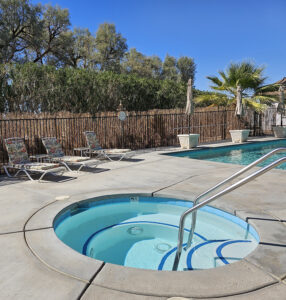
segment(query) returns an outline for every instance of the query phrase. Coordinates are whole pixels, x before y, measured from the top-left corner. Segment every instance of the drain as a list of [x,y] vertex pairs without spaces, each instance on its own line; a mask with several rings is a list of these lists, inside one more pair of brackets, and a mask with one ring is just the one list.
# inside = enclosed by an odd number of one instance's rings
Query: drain
[[159,253],[163,253],[171,249],[172,247],[170,244],[166,243],[160,243],[156,245],[155,248]]
[[92,247],[89,254],[90,257],[93,257],[94,251],[94,249]]
[[132,227],[131,227],[127,229],[127,232],[132,235],[138,235],[142,233],[143,232],[143,228],[136,226]]

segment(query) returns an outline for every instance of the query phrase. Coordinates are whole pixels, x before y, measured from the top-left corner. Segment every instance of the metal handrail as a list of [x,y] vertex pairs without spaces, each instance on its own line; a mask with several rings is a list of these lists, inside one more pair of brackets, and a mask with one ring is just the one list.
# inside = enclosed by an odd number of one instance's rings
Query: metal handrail
[[[177,270],[182,250],[183,239],[185,218],[190,214],[197,211],[199,209],[218,198],[228,193],[249,182],[267,172],[278,165],[286,161],[286,157],[283,157],[271,163],[265,167],[253,173],[234,184],[212,196],[208,198],[202,202],[185,211],[181,216],[179,229],[178,238],[177,250],[173,266],[173,271]],[[275,153],[279,152],[277,148]],[[273,154],[273,150],[268,156],[269,157],[271,153]],[[224,183],[220,183],[219,186],[220,186]],[[285,148],[278,148],[281,149],[285,149],[286,152]],[[245,168],[241,170],[242,172]],[[235,177],[231,177],[232,179]],[[239,175],[235,176],[236,177]]]
[[[199,201],[210,193],[221,187],[225,184],[228,183],[239,176],[246,172],[260,163],[266,160],[273,155],[280,152],[286,152],[286,148],[277,148],[266,154],[250,164],[245,167],[232,175],[226,179],[217,184],[195,198],[193,206],[197,205]],[[196,225],[197,211],[195,211],[192,215],[192,222],[187,244],[185,248],[188,249],[191,245]]]

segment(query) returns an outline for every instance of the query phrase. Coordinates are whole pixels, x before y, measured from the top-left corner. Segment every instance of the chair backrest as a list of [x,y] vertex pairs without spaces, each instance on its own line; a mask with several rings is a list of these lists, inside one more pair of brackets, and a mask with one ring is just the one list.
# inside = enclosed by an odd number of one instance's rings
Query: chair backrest
[[9,138],[4,140],[5,145],[8,153],[9,158],[9,162],[13,164],[24,164],[30,162],[26,147],[23,139],[21,138]]
[[101,150],[102,148],[99,143],[97,138],[96,137],[96,136],[95,132],[91,131],[87,131],[85,132],[84,133],[84,134],[86,138],[87,144],[91,151],[92,150]]
[[56,137],[44,137],[43,139],[42,137],[42,142],[46,149],[48,155],[52,156],[53,157],[61,157],[65,156],[64,152],[63,152],[61,144],[58,141]]

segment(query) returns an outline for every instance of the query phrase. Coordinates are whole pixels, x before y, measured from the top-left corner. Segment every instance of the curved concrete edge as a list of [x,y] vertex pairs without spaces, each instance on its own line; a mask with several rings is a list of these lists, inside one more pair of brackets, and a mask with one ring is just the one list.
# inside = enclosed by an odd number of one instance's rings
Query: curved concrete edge
[[37,230],[25,232],[25,236],[27,244],[30,249],[39,260],[52,269],[58,272],[85,282],[89,283],[94,274],[99,271],[103,264],[103,262],[90,258],[86,256],[82,255],[69,247],[59,240],[54,231],[53,228],[47,229]]
[[22,232],[10,234],[0,235],[0,299],[4,300],[12,299],[16,300],[47,299],[55,300],[66,299],[78,299],[86,285],[86,283],[53,271],[40,262],[31,252],[27,246]]
[[27,223],[25,227],[25,231],[32,230],[37,230],[43,228],[48,228],[53,227],[54,220],[58,214],[65,210],[77,205],[77,203],[83,203],[91,200],[91,199],[95,200],[100,200],[112,198],[117,196],[120,197],[135,195],[133,194],[144,196],[152,196],[152,192],[148,192],[142,193],[142,190],[133,189],[129,189],[124,193],[118,193],[118,190],[114,190],[114,194],[112,190],[109,190],[109,193],[106,193],[106,191],[101,191],[90,193],[86,193],[78,195],[72,196],[69,199],[61,201],[57,201],[53,202],[42,209],[39,209],[30,219]]
[[[57,238],[52,227],[54,218],[58,213],[79,202],[87,201],[92,198],[95,200],[106,199],[116,196],[128,196],[132,195],[151,196],[152,193],[141,193],[135,190],[131,191],[127,193],[119,194],[115,192],[108,194],[101,192],[75,196],[68,200],[55,202],[38,211],[27,223],[25,233],[28,246],[38,259],[51,268],[68,276],[76,278],[88,283],[98,271],[99,272],[91,284],[105,288],[133,294],[146,295],[160,297],[182,296],[183,297],[218,297],[246,293],[276,283],[276,279],[245,260],[222,267],[213,269],[185,272],[156,271],[130,268],[111,264],[107,264],[102,268],[103,262],[84,256],[67,246]],[[164,197],[173,198],[174,194],[164,194]],[[155,197],[160,195],[155,193]],[[46,229],[40,228],[51,227]]]
[[202,298],[200,297],[219,297],[245,293],[279,282],[256,267],[242,260],[242,261],[225,266],[212,269],[186,272],[156,271],[131,268],[110,264],[106,264],[93,281],[92,284],[128,293],[147,295],[171,297],[173,296]]

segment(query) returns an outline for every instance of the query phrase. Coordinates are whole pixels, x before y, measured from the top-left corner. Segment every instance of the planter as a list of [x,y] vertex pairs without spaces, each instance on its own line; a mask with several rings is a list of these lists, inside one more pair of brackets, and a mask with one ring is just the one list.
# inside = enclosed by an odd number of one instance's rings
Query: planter
[[182,149],[190,149],[198,146],[198,140],[200,135],[198,134],[181,134],[179,135],[178,136],[180,143],[180,145]]
[[286,127],[280,126],[274,126],[273,128],[274,136],[278,138],[285,138],[286,136]]
[[234,143],[242,143],[247,141],[250,131],[249,129],[246,129],[242,130],[231,130],[229,131],[231,135],[232,141]]

